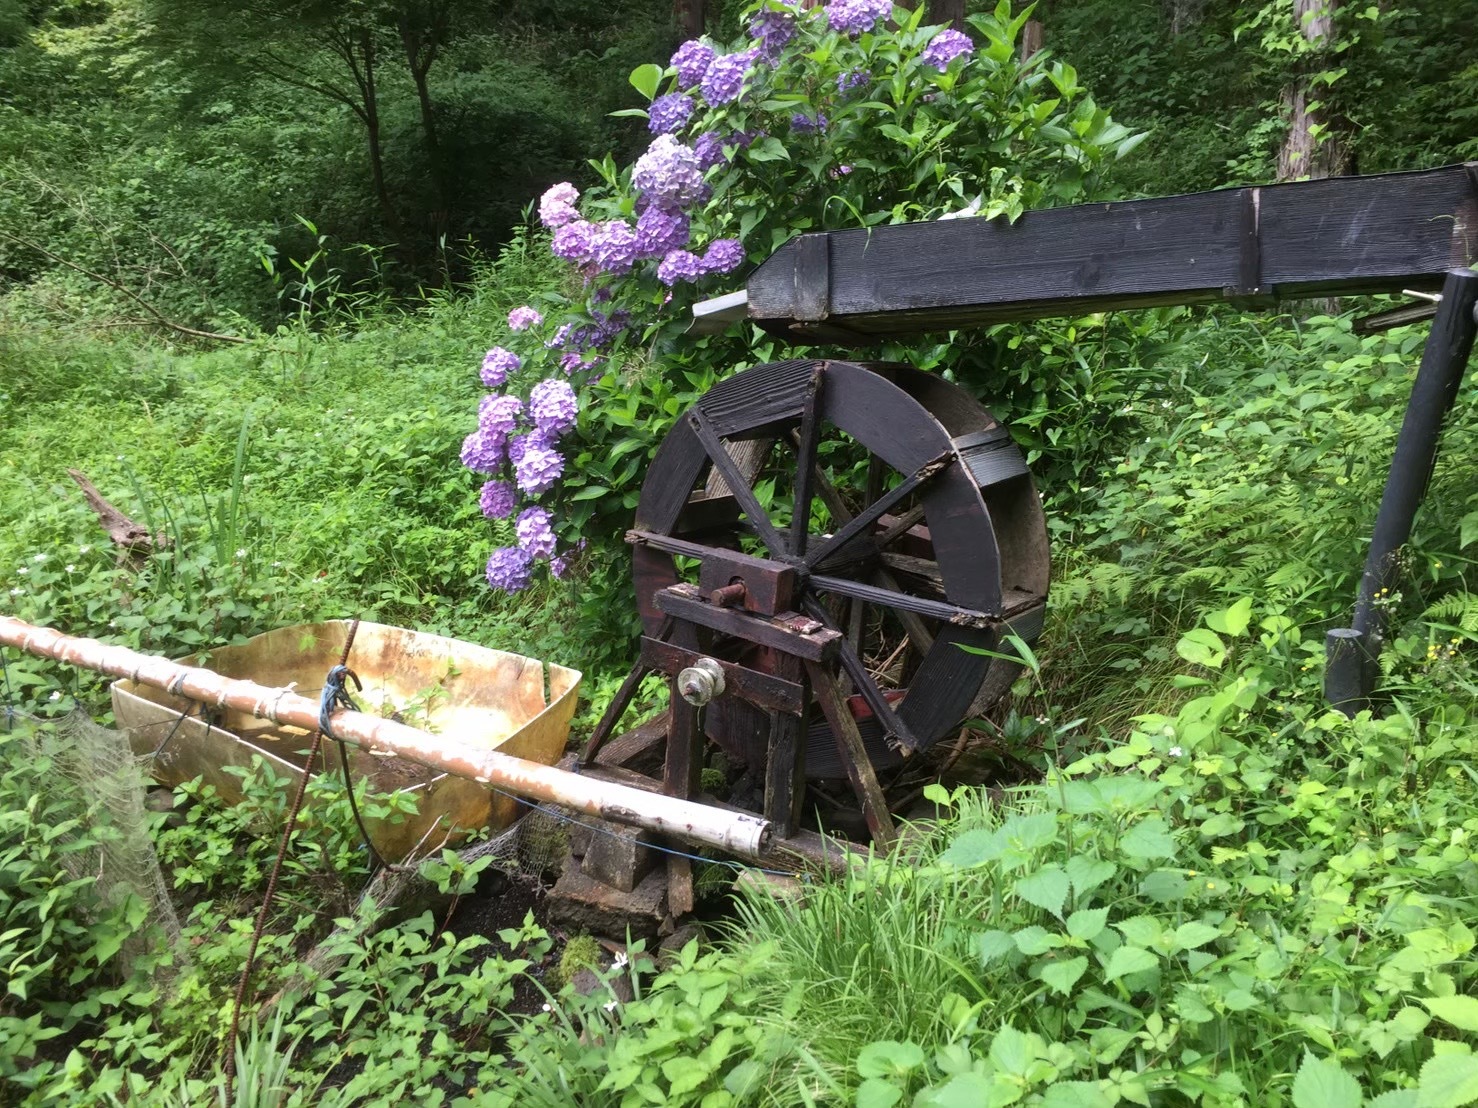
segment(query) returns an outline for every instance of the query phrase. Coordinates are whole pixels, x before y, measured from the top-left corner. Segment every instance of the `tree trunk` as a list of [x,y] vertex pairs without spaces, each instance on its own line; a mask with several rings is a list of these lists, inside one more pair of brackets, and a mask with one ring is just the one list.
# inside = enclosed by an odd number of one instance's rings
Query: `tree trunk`
[[1169,0],[1169,26],[1172,37],[1178,37],[1200,22],[1208,0]]
[[1026,22],[1023,27],[1019,47],[1019,57],[1021,64],[1025,65],[1043,46],[1043,34],[1044,30],[1042,22],[1034,19]]
[[450,190],[440,148],[435,109],[429,89],[429,72],[438,56],[444,22],[435,22],[429,30],[417,28],[407,18],[399,21],[398,30],[405,57],[416,91],[423,134],[435,198],[435,210],[431,215],[437,237],[445,233],[449,217]]
[[1288,130],[1278,158],[1277,176],[1280,181],[1305,177],[1316,178],[1343,175],[1351,170],[1351,150],[1340,120],[1319,100],[1320,96],[1311,86],[1312,75],[1319,70],[1334,42],[1334,16],[1341,0],[1292,0],[1296,26],[1312,47],[1290,85],[1282,93],[1282,104]]
[[929,0],[929,10],[928,19],[931,24],[947,24],[956,30],[963,31],[964,27],[965,4],[963,0]]
[[362,98],[362,120],[365,126],[373,188],[390,235],[402,249],[408,247],[400,220],[389,192],[385,177],[375,71],[376,59],[372,34],[366,30],[357,35],[360,65],[355,67]]
[[705,0],[674,0],[674,21],[683,39],[692,39],[700,37],[704,31],[705,19]]

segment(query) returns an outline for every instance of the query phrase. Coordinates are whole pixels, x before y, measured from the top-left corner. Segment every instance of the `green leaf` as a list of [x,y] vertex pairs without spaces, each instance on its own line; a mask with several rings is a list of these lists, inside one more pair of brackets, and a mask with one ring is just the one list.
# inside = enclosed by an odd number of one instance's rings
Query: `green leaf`
[[1024,900],[1060,918],[1070,887],[1069,878],[1062,868],[1054,864],[1046,867],[1036,873],[1018,880],[1014,887],[1015,894]]
[[1363,1098],[1359,1083],[1336,1062],[1318,1059],[1306,1050],[1292,1086],[1292,1097],[1294,1108],[1359,1108]]
[[1212,612],[1206,615],[1205,622],[1213,630],[1234,638],[1242,636],[1249,626],[1252,608],[1252,600],[1250,596],[1245,596],[1225,610]]
[[1068,860],[1065,868],[1076,894],[1082,897],[1113,877],[1117,871],[1117,867],[1110,861],[1093,859],[1078,855]]
[[1464,549],[1478,541],[1478,509],[1463,516],[1460,522],[1459,548]]
[[964,868],[970,868],[999,857],[1003,845],[996,831],[976,828],[957,835],[948,848],[939,855],[939,861],[944,864]]
[[1086,909],[1074,912],[1066,920],[1067,933],[1075,938],[1089,942],[1104,930],[1109,913],[1107,907],[1097,909]]
[[1044,1091],[1042,1102],[1043,1108],[1112,1108],[1112,1103],[1096,1082],[1075,1080],[1054,1083]]
[[1473,1032],[1478,1030],[1478,998],[1462,995],[1445,997],[1435,997],[1421,998],[1423,1003],[1434,1016],[1460,1030]]
[[1158,959],[1150,952],[1138,947],[1126,945],[1114,950],[1105,968],[1105,980],[1114,980],[1130,974],[1142,972],[1158,966]]
[[891,1108],[902,1099],[903,1091],[894,1085],[877,1078],[869,1078],[858,1087],[855,1104],[857,1108]]
[[868,1044],[859,1051],[856,1065],[859,1075],[865,1078],[876,1078],[905,1075],[923,1063],[925,1056],[923,1050],[914,1043],[888,1040],[879,1040]]
[[1043,982],[1060,994],[1067,995],[1089,966],[1087,956],[1079,956],[1062,962],[1055,961],[1043,963],[1037,974]]
[[1007,1024],[1001,1027],[994,1038],[989,1051],[989,1057],[998,1069],[1006,1073],[1019,1076],[1024,1074],[1037,1053],[1032,1042],[1032,1037]]
[[1193,921],[1181,925],[1174,931],[1174,940],[1177,948],[1183,950],[1193,950],[1219,937],[1220,933],[1218,928],[1208,924],[1197,921]]
[[987,1079],[978,1073],[971,1072],[957,1075],[944,1085],[927,1091],[914,1102],[921,1108],[981,1108],[985,1105],[1008,1102],[992,1099],[993,1087]]
[[1445,1053],[1433,1056],[1421,1068],[1418,1089],[1418,1108],[1459,1108],[1478,1099],[1478,1055]]
[[987,965],[1016,951],[1017,943],[1011,934],[1001,930],[993,930],[975,935],[976,951],[983,963]]
[[629,78],[631,85],[649,101],[655,98],[656,93],[664,74],[664,69],[660,66],[652,63],[648,63],[633,70]]
[[1152,815],[1140,821],[1121,838],[1119,844],[1120,850],[1129,858],[1143,860],[1175,857],[1175,847],[1168,825],[1162,816]]
[[1064,941],[1061,936],[1054,934],[1039,926],[1033,925],[1014,932],[1014,940],[1018,949],[1027,956],[1034,956],[1045,953],[1046,951],[1063,945]]
[[1386,1092],[1367,1102],[1364,1108],[1419,1108],[1420,1102],[1420,1095],[1418,1091],[1413,1089],[1401,1089]]
[[1203,628],[1196,628],[1187,632],[1177,643],[1176,650],[1181,657],[1195,664],[1211,668],[1219,668],[1226,662],[1227,652],[1225,646],[1221,639],[1214,631]]

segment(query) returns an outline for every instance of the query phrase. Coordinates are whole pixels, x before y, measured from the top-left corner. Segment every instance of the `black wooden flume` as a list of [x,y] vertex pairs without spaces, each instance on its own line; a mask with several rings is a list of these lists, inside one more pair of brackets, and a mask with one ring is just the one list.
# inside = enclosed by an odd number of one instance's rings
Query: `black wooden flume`
[[[1018,670],[1002,657],[1007,632],[1032,642],[1041,628],[1049,577],[1047,536],[1038,495],[1006,428],[956,385],[906,366],[809,358],[758,366],[719,383],[678,422],[653,458],[629,539],[644,630],[640,659],[581,758],[589,764],[606,741],[644,674],[662,672],[673,682],[662,788],[675,796],[697,796],[706,737],[743,771],[734,799],[762,809],[781,839],[797,835],[807,779],[847,779],[875,841],[886,847],[894,829],[876,774],[937,742],[1004,692]],[[1013,223],[967,219],[801,235],[756,269],[745,292],[698,306],[696,328],[717,329],[746,319],[798,345],[857,348],[907,335],[1102,310],[1222,301],[1253,310],[1295,297],[1412,291],[1419,302],[1362,322],[1370,330],[1435,316],[1386,486],[1351,628],[1330,632],[1326,693],[1349,713],[1369,701],[1382,631],[1375,594],[1391,582],[1393,554],[1407,540],[1473,343],[1478,278],[1478,163],[1416,173],[1333,179],[1029,212]]]

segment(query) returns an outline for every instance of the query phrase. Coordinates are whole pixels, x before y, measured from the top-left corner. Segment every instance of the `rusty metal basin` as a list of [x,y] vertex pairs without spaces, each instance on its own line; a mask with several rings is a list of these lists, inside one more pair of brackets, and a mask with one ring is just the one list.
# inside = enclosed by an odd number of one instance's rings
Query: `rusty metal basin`
[[[491,749],[552,766],[563,755],[582,675],[576,670],[442,636],[361,621],[347,662],[364,684],[354,695],[360,708],[446,738],[446,749]],[[250,768],[257,757],[271,767],[289,793],[301,778],[310,733],[234,710],[216,711],[165,692],[121,678],[111,686],[114,715],[136,754],[149,759],[151,772],[162,784],[175,785],[200,776],[229,804],[242,800],[241,776],[229,767]],[[429,851],[480,829],[500,830],[518,817],[520,806],[512,797],[404,759],[350,747],[350,771],[355,782],[368,779],[371,792],[409,794],[417,801],[417,814],[365,820],[379,853],[393,861]],[[329,669],[338,663],[348,630],[348,620],[279,628],[234,647],[224,647],[182,661],[273,687],[293,686],[300,695],[317,698]],[[336,744],[323,744],[324,757],[333,773],[341,769]]]

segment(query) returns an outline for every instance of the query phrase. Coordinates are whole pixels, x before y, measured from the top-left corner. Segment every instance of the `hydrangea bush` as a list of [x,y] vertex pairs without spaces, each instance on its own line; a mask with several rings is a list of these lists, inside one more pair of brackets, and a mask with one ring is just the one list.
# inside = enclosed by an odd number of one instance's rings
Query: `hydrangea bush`
[[[730,43],[686,41],[666,65],[643,65],[630,78],[650,107],[617,113],[645,119],[651,143],[632,165],[594,164],[600,181],[582,192],[566,182],[548,189],[537,205],[553,254],[570,266],[566,282],[508,317],[508,330],[484,356],[479,376],[489,392],[463,448],[463,463],[488,479],[479,497],[482,510],[512,542],[492,552],[486,574],[492,587],[514,591],[527,585],[540,562],[562,572],[561,548],[615,542],[628,524],[650,453],[675,418],[717,378],[778,354],[774,340],[747,326],[721,337],[684,337],[693,302],[740,288],[747,270],[796,233],[959,215],[1013,219],[1028,208],[1083,199],[1096,191],[1101,170],[1139,140],[1094,104],[1069,66],[1041,55],[1021,64],[1015,39],[1026,18],[1003,0],[993,13],[971,17],[972,34],[922,24],[924,9],[893,8],[887,0],[836,0],[804,11],[783,0],[765,0],[744,10],[742,37]],[[955,347],[885,351],[928,368],[951,369]]]

